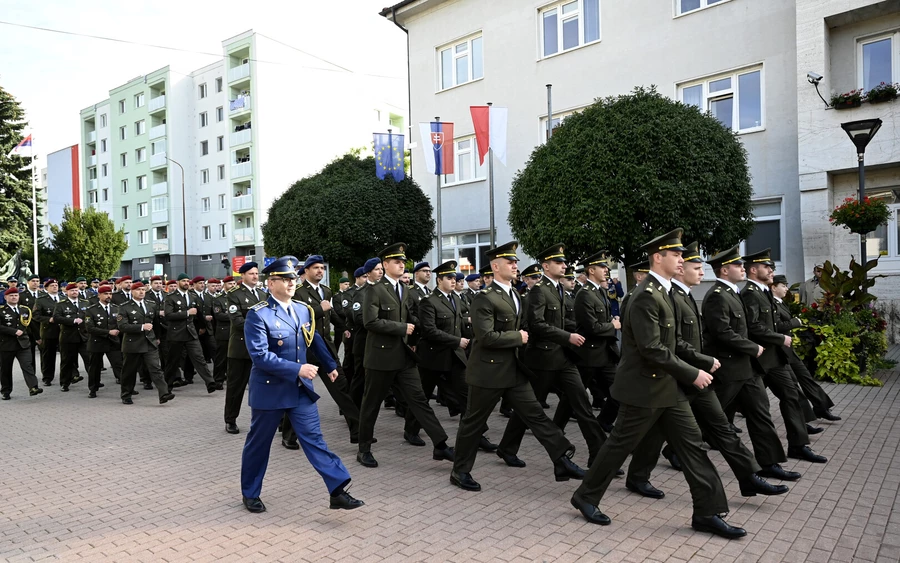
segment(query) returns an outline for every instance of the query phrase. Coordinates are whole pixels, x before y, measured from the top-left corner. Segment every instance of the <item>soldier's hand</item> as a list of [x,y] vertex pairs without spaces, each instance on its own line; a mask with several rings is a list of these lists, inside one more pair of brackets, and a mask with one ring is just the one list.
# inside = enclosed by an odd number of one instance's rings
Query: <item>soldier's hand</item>
[[42,345],[42,340],[36,340],[36,342],[38,345]]
[[333,382],[337,379],[338,375],[338,373],[336,369],[328,373],[328,375],[329,379]]
[[190,316],[194,316],[197,314],[197,310],[196,307],[190,307],[192,308],[188,309],[187,314]]
[[299,377],[311,380],[315,378],[318,371],[318,367],[311,364],[303,364],[299,371]]
[[206,330],[204,329],[199,329],[198,334],[202,335],[206,333]]
[[343,334],[345,339],[347,339],[351,338],[351,334],[349,330],[345,330]]
[[520,330],[519,332],[521,336],[522,340],[522,345],[527,344],[528,340],[528,334],[525,330]]
[[159,313],[160,317],[165,316],[165,312],[162,310],[160,310]]
[[785,335],[784,340],[784,346],[789,347],[789,349],[792,345],[792,337],[787,335]]
[[415,329],[415,325],[411,323],[407,323],[407,327],[406,332],[407,335],[411,335],[413,333]]
[[83,323],[83,319],[79,318],[76,317],[74,320],[74,324],[79,325]]
[[120,331],[117,329],[113,329],[108,331],[111,336],[116,336],[118,335]]
[[206,321],[211,321],[213,320],[213,316],[211,315],[206,315],[205,318]]
[[49,323],[53,323],[55,322],[53,318],[52,317],[49,319]]
[[713,359],[713,364],[710,370],[709,369],[710,373],[713,373],[718,370],[721,366],[721,364],[718,359],[714,358]]
[[617,331],[621,329],[621,323],[619,319],[619,317],[615,317],[614,319],[613,317],[612,323],[614,327]]
[[142,330],[145,331],[151,331],[153,328],[153,324],[151,323],[144,323],[142,326]]
[[585,342],[585,338],[581,335],[577,333],[571,333],[569,337],[569,343],[579,348]]
[[17,330],[15,334],[16,334],[17,337],[19,337],[23,335],[23,331],[21,330]]
[[470,341],[468,338],[461,338],[460,341],[459,348],[464,349],[466,349]]
[[758,346],[758,351],[756,356],[757,358],[761,356],[763,354],[764,350],[765,349],[761,346]]
[[707,372],[701,369],[693,383],[695,387],[699,389],[703,389],[710,385],[714,378]]
[[320,305],[323,311],[330,311],[333,307],[330,301],[326,300],[321,300]]

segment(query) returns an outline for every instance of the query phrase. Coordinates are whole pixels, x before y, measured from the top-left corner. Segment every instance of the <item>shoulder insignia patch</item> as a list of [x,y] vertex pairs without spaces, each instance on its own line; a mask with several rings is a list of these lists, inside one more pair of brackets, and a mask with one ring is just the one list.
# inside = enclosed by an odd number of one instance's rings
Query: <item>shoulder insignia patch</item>
[[252,310],[257,311],[266,307],[267,303],[263,301],[256,304],[251,307]]
[[653,291],[652,287],[649,287],[649,286],[645,288],[646,293],[647,292],[652,293]]
[[357,302],[354,302],[352,306],[352,309],[355,311],[359,311],[361,308],[361,303]]
[[717,289],[714,290],[714,293],[721,293],[721,290],[717,288]]
[[344,299],[343,301],[342,299],[342,307],[347,307],[348,303],[349,303],[348,300]]
[[233,304],[229,306],[228,311],[230,313],[236,313],[238,310],[238,306],[234,304]]
[[121,321],[123,318],[124,317],[120,314],[118,314],[116,318],[117,318],[117,321]]
[[240,286],[235,286],[225,292],[227,293],[231,293],[238,290]]

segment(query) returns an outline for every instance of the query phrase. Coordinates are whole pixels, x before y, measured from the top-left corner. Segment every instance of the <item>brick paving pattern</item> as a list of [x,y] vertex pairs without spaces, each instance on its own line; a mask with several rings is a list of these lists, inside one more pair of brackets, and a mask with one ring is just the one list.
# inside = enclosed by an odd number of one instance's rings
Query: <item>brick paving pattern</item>
[[[605,561],[741,561],[900,561],[900,509],[896,503],[900,476],[898,409],[900,371],[883,374],[884,388],[825,385],[843,419],[813,438],[812,448],[830,458],[824,466],[791,460],[785,466],[804,474],[786,496],[744,498],[720,454],[710,453],[723,479],[731,506],[730,523],[747,528],[749,536],[732,542],[690,530],[691,502],[684,478],[662,460],[651,481],[667,494],[664,500],[648,500],[626,491],[623,480],[615,481],[601,507],[614,521],[605,528],[586,523],[567,501],[578,483],[553,481],[551,462],[533,436],[526,437],[520,455],[529,465],[522,469],[507,468],[497,456],[480,452],[473,474],[485,491],[468,493],[449,484],[450,463],[431,461],[431,449],[411,447],[402,440],[402,420],[386,409],[380,415],[373,452],[381,466],[370,470],[357,465],[346,427],[320,382],[322,429],[331,448],[341,456],[355,480],[350,492],[368,505],[352,512],[329,510],[325,486],[300,452],[283,449],[276,436],[262,496],[269,512],[251,515],[242,508],[239,482],[241,450],[249,423],[247,406],[238,421],[242,434],[226,435],[222,418],[224,393],[207,394],[202,384],[181,388],[172,404],[159,406],[155,391],[141,391],[132,406],[121,405],[110,371],[106,371],[99,399],[88,400],[85,380],[62,394],[57,384],[32,399],[17,371],[13,399],[0,403],[0,561],[146,561],[151,562],[342,561]],[[575,461],[585,465],[587,452],[575,423],[568,425],[569,436],[579,449]],[[459,421],[437,406],[436,411],[452,439]],[[507,419],[494,414],[488,436],[498,442]],[[775,407],[772,414],[784,438],[781,416]]]

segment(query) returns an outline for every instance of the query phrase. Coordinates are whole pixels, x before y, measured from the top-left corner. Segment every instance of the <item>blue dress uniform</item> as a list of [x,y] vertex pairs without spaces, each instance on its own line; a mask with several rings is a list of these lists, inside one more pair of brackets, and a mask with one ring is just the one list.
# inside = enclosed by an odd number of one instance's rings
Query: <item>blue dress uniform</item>
[[319,399],[311,380],[298,377],[300,367],[307,362],[306,352],[309,347],[321,361],[325,372],[322,376],[336,369],[336,365],[322,337],[315,332],[310,308],[303,303],[291,302],[296,319],[287,314],[283,306],[270,295],[266,301],[253,306],[247,315],[244,325],[245,341],[252,363],[249,381],[249,405],[251,409],[251,424],[242,455],[241,487],[244,497],[254,499],[259,497],[268,462],[273,437],[284,414],[289,417],[308,460],[323,478],[330,493],[343,488],[350,480],[350,474],[337,456],[328,449],[321,432],[318,412],[315,402]]

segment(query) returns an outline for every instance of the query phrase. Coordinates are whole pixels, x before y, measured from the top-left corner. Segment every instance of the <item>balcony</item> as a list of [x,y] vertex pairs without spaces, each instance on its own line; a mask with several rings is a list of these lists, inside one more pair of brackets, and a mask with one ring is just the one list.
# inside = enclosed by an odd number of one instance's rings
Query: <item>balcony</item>
[[250,109],[251,105],[251,99],[249,95],[246,95],[230,101],[229,106],[230,113],[233,114]]
[[167,162],[165,152],[161,152],[150,156],[150,168],[152,169],[166,166]]
[[244,129],[244,130],[231,133],[230,138],[230,146],[233,148],[237,146],[251,142],[252,134],[252,129]]
[[249,62],[233,68],[229,70],[228,75],[228,80],[229,84],[250,76],[250,66]]
[[153,224],[162,223],[168,222],[168,210],[164,210],[160,211],[153,211],[151,214],[151,220]]
[[166,108],[166,95],[162,95],[157,97],[150,99],[148,106],[148,112],[154,112]]
[[162,182],[151,185],[151,195],[154,196],[165,195],[167,192],[167,182]]
[[169,250],[169,242],[167,238],[165,239],[160,239],[153,241],[153,253],[168,252]]
[[93,155],[89,156],[89,163],[88,165],[93,167],[97,165],[97,157],[96,155]]
[[96,143],[96,138],[97,136],[96,131],[92,131],[86,134],[86,142],[87,144]]
[[252,175],[252,161],[240,162],[242,163],[233,164],[231,167],[231,179],[234,180],[238,178]]
[[149,134],[149,138],[151,140],[163,137],[166,135],[166,124],[161,124],[151,128]]
[[94,178],[95,179],[90,179],[89,182],[88,190],[97,190],[98,186],[98,179]]
[[254,228],[250,227],[250,228],[235,229],[233,233],[233,243],[238,244],[246,243],[250,243],[254,242],[255,238]]
[[252,210],[253,206],[252,195],[242,195],[244,196],[232,197],[232,212],[247,210]]

